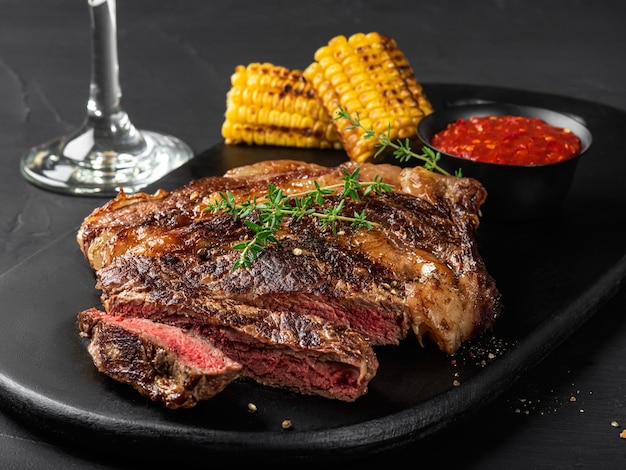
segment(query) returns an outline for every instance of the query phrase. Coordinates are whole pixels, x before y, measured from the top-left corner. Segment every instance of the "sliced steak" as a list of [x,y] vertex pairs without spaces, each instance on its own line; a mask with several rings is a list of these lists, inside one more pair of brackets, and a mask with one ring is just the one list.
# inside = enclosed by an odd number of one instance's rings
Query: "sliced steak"
[[[243,367],[241,374],[268,385],[348,401],[364,395],[379,366],[372,346],[397,344],[412,330],[422,342],[427,337],[448,355],[457,351],[463,341],[491,330],[502,308],[500,294],[479,253],[476,238],[480,209],[487,195],[479,181],[436,174],[419,167],[401,168],[394,165],[348,162],[333,168],[283,159],[236,168],[221,176],[201,178],[173,191],[160,190],[153,194],[121,194],[86,217],[76,237],[81,250],[96,273],[105,311],[119,317],[149,319],[207,339]],[[342,186],[345,173],[359,170],[360,181],[373,181],[376,177],[393,186],[393,192],[367,195],[359,200],[344,199],[344,214],[365,211],[374,228],[357,230],[342,222],[334,233],[314,218],[284,218],[275,236],[279,243],[269,245],[247,269],[232,269],[239,253],[231,247],[253,236],[246,223],[230,214],[207,212],[207,204],[226,192],[240,203],[252,198],[262,201],[271,183],[286,194],[301,194],[318,186]],[[320,211],[339,202],[336,196],[329,196]],[[252,222],[259,221],[255,212],[245,216]]]
[[103,302],[108,312],[127,318],[145,318],[194,332],[209,339],[227,355],[244,366],[242,374],[262,384],[351,402],[367,392],[368,384],[377,372],[378,362],[370,342],[355,330],[347,326],[327,321],[315,315],[286,311],[275,311],[248,305],[218,295],[209,288],[197,283],[184,274],[185,264],[172,255],[159,258],[122,255],[98,272],[99,286],[103,292]]
[[[327,168],[302,162],[278,161],[234,169],[225,176],[204,178],[172,192],[161,191],[151,196],[121,195],[86,218],[78,235],[81,248],[96,270],[105,266],[124,253],[162,257],[171,253],[184,260],[196,284],[205,284],[220,295],[263,308],[314,313],[325,318],[352,326],[365,335],[375,344],[397,344],[411,328],[420,339],[429,337],[446,353],[453,354],[463,341],[490,330],[501,310],[500,295],[481,258],[475,238],[479,210],[486,197],[485,189],[474,179],[439,176],[420,167],[403,169],[390,165],[346,163],[336,168]],[[286,220],[277,236],[281,244],[262,254],[249,270],[231,270],[237,254],[230,247],[251,235],[246,226],[228,214],[214,214],[203,210],[219,191],[231,191],[236,198],[262,197],[269,181],[291,193],[314,188],[314,180],[323,185],[340,183],[344,170],[354,171],[358,164],[360,180],[371,181],[377,174],[394,187],[394,192],[377,195],[371,194],[359,201],[347,202],[345,213],[365,210],[370,220],[380,225],[373,230],[353,230],[347,226],[336,235],[321,229],[317,219]]]
[[197,402],[212,398],[240,375],[242,366],[225,355],[208,340],[175,327],[153,322],[147,319],[119,318],[92,308],[79,313],[78,324],[81,336],[90,339],[88,350],[98,370],[118,381],[131,385],[143,395],[154,401],[162,402],[170,409],[193,407]]

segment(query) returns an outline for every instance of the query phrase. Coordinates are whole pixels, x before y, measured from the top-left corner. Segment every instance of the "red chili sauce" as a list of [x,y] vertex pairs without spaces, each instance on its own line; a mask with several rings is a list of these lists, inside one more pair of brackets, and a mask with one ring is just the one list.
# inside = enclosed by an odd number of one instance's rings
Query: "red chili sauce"
[[433,136],[431,144],[442,152],[468,159],[483,162],[514,165],[532,165],[552,163],[568,159],[580,153],[581,145],[578,137],[568,129],[555,127],[538,118],[529,118],[518,116],[495,116],[473,117],[467,119],[461,119],[449,124],[446,128]]

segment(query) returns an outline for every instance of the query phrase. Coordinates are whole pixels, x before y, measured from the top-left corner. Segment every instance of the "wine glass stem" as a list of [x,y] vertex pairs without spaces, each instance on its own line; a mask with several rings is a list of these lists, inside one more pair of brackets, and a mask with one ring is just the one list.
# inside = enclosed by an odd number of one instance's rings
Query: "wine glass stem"
[[88,104],[89,115],[95,118],[112,115],[121,111],[120,103],[121,97],[121,91],[119,83],[119,71],[117,51],[116,14],[116,0],[89,0],[91,16],[92,51],[92,63],[90,93]]
[[117,54],[117,22],[115,8],[115,0],[88,0],[91,12],[91,29],[92,39],[91,43],[92,65],[88,107],[89,114],[94,117],[107,116],[120,112],[120,101],[122,94],[119,83],[119,70]]
[[[134,126],[121,104],[122,93],[119,81],[119,67],[117,49],[116,10],[116,0],[88,0],[91,18],[92,50],[92,65],[89,98],[87,105],[87,120],[83,130],[93,130],[94,150],[105,149],[114,150],[118,153],[128,153],[137,154],[142,152],[146,145],[143,135]],[[123,163],[118,159],[108,158],[106,165],[115,168]]]

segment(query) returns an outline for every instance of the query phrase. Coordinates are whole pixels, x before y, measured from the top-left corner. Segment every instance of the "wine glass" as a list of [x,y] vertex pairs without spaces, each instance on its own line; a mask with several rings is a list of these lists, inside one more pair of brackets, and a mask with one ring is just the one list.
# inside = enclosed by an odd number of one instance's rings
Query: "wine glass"
[[135,192],[154,182],[192,158],[193,153],[189,146],[177,138],[169,135],[135,128],[121,104],[121,89],[119,84],[116,27],[116,0],[87,0],[90,8],[92,49],[90,90],[87,105],[87,115],[82,127],[70,135],[60,137],[31,149],[21,160],[21,171],[26,180],[40,187],[53,191],[77,195],[114,196],[120,191],[130,193]]

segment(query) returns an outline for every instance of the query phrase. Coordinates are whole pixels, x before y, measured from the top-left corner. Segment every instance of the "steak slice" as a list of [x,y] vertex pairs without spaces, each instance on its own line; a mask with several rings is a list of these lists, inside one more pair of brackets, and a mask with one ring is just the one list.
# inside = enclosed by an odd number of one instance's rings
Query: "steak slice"
[[240,375],[242,366],[225,355],[209,341],[179,328],[158,323],[146,319],[120,318],[90,307],[78,315],[78,326],[82,337],[90,338],[88,350],[98,370],[118,381],[131,385],[143,395],[154,401],[162,402],[170,409],[190,408],[200,401],[212,398]]
[[[175,253],[158,257],[148,257],[126,254],[118,256],[107,266],[98,271],[100,289],[104,289],[105,297],[127,288],[119,273],[129,269],[133,276],[146,276],[148,270],[155,269],[162,278],[184,280],[184,287],[193,297],[212,296],[228,297],[239,303],[263,309],[314,315],[324,318],[330,322],[352,327],[364,335],[374,345],[397,344],[409,331],[409,317],[405,306],[392,286],[398,286],[397,277],[388,268],[365,257],[358,251],[349,250],[340,244],[342,240],[329,237],[304,240],[283,238],[280,247],[272,247],[248,269],[231,269],[239,253],[229,249],[206,247],[198,253]],[[199,223],[194,231],[205,233]]]
[[378,362],[370,342],[358,332],[348,326],[330,322],[315,315],[286,311],[274,311],[240,303],[233,299],[220,296],[207,287],[196,283],[184,274],[185,265],[173,255],[158,258],[122,255],[118,257],[108,266],[98,271],[98,282],[106,310],[115,315],[127,318],[145,318],[189,331],[208,339],[228,356],[244,366],[241,374],[265,385],[346,401],[353,401],[367,392],[368,384],[377,372]]

